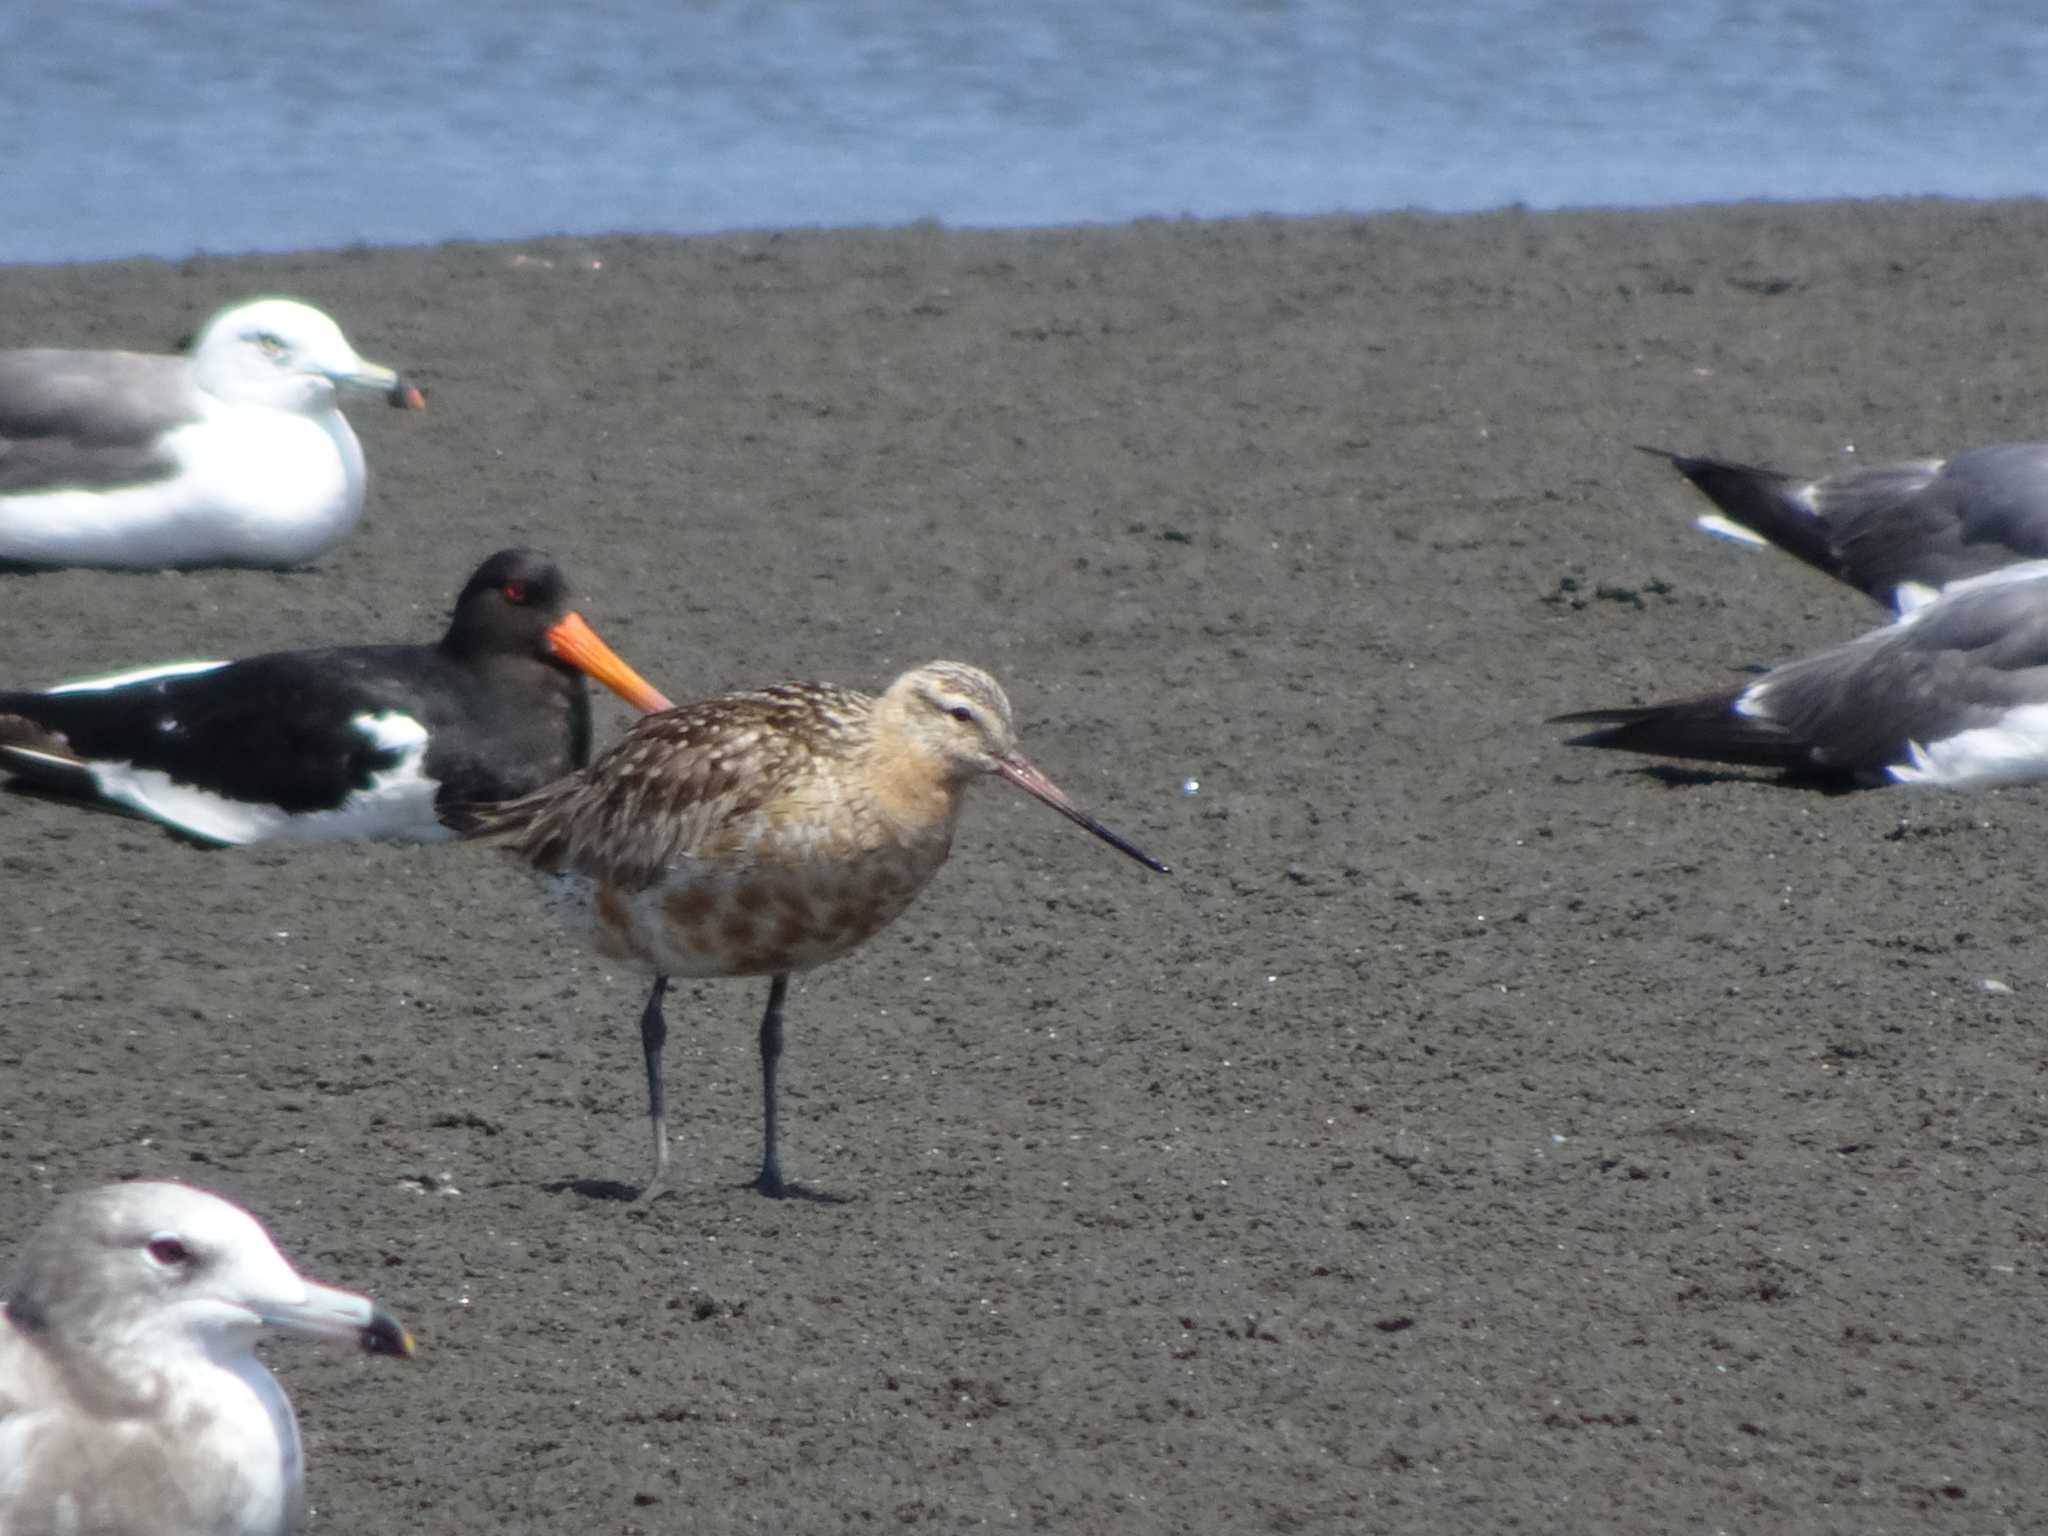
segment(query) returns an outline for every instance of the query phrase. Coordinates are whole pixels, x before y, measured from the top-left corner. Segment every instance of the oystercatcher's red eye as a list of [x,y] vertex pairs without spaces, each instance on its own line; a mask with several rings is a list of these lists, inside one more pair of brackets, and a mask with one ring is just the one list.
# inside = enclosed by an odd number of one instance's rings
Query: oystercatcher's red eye
[[500,588],[507,601],[517,605],[523,605],[528,600],[528,591],[526,583],[519,581],[508,581]]
[[188,1263],[191,1256],[187,1245],[179,1238],[172,1236],[157,1236],[147,1243],[147,1252],[154,1261],[166,1267],[177,1267]]

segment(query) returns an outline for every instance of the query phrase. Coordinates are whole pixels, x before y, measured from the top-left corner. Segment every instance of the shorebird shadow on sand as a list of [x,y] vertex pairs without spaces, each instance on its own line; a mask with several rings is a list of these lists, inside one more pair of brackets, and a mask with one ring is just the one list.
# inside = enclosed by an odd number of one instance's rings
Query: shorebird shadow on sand
[[[681,1198],[681,1192],[666,1186],[653,1191],[614,1179],[583,1177],[565,1177],[545,1182],[540,1186],[543,1192],[552,1195],[573,1195],[586,1200],[627,1204],[641,1204],[643,1193]],[[852,1203],[856,1196],[816,1189],[799,1181],[785,1180],[779,1197],[832,1205]],[[726,1186],[735,1191],[758,1190],[759,1181],[758,1176]]]
[[1666,763],[1653,763],[1616,768],[1607,777],[1648,777],[1670,790],[1694,789],[1726,784],[1753,784],[1836,797],[1864,793],[1884,786],[1838,775],[1824,775],[1789,771],[1777,772],[1689,767]]
[[640,1193],[636,1187],[616,1180],[572,1177],[566,1177],[544,1182],[540,1187],[545,1194],[572,1194],[588,1200],[632,1203]]

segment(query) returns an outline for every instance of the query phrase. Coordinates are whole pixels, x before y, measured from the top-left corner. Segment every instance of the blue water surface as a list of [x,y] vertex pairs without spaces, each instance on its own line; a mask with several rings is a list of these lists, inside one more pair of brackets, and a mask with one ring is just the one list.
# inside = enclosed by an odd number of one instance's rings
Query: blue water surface
[[1458,5],[1282,0],[601,0],[591,4],[248,1],[172,4],[137,0],[16,0],[0,17],[0,263],[581,233],[886,224],[928,219],[969,226],[1049,225],[1158,216],[1672,203],[1933,193],[1980,198],[2048,191],[2048,11],[1995,0],[1641,4],[1612,0],[1464,0]]

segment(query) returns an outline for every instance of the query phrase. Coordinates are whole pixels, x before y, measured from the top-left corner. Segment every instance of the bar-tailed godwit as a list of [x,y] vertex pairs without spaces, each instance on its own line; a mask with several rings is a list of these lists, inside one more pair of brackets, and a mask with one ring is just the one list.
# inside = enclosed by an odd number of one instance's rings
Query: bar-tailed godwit
[[793,683],[725,694],[641,719],[617,746],[583,771],[516,801],[460,809],[452,819],[467,832],[510,846],[543,877],[549,908],[609,957],[634,960],[655,972],[641,1023],[655,1164],[641,1199],[660,1191],[668,1163],[662,1057],[666,1034],[663,1000],[670,977],[772,977],[759,1037],[763,1098],[763,1156],[755,1187],[771,1197],[804,1192],[783,1177],[778,1154],[776,1084],[788,977],[846,954],[898,917],[946,860],[967,785],[986,774],[1002,777],[1152,870],[1169,870],[1084,812],[1018,750],[1009,702],[994,678],[972,666],[940,660],[904,673],[877,697],[823,684]]

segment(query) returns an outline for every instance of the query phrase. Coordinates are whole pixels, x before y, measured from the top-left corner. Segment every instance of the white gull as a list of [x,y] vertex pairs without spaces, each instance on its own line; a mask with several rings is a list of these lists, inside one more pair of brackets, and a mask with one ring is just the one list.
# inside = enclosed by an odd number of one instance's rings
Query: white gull
[[395,1318],[365,1297],[301,1279],[252,1215],[216,1196],[178,1183],[132,1183],[99,1187],[66,1197],[27,1244],[0,1322],[0,1531],[15,1536],[92,1532],[94,1536],[278,1536],[296,1530],[304,1514],[303,1459],[295,1416],[282,1388],[250,1351],[262,1326],[352,1342],[371,1353],[410,1356],[412,1340]]
[[419,407],[422,397],[392,370],[359,357],[332,318],[289,298],[265,298],[235,306],[210,319],[187,356],[43,348],[0,351],[0,564],[134,568],[234,565],[288,567],[309,562],[348,534],[361,518],[367,481],[362,449],[337,403],[342,390],[380,395],[395,406]]

